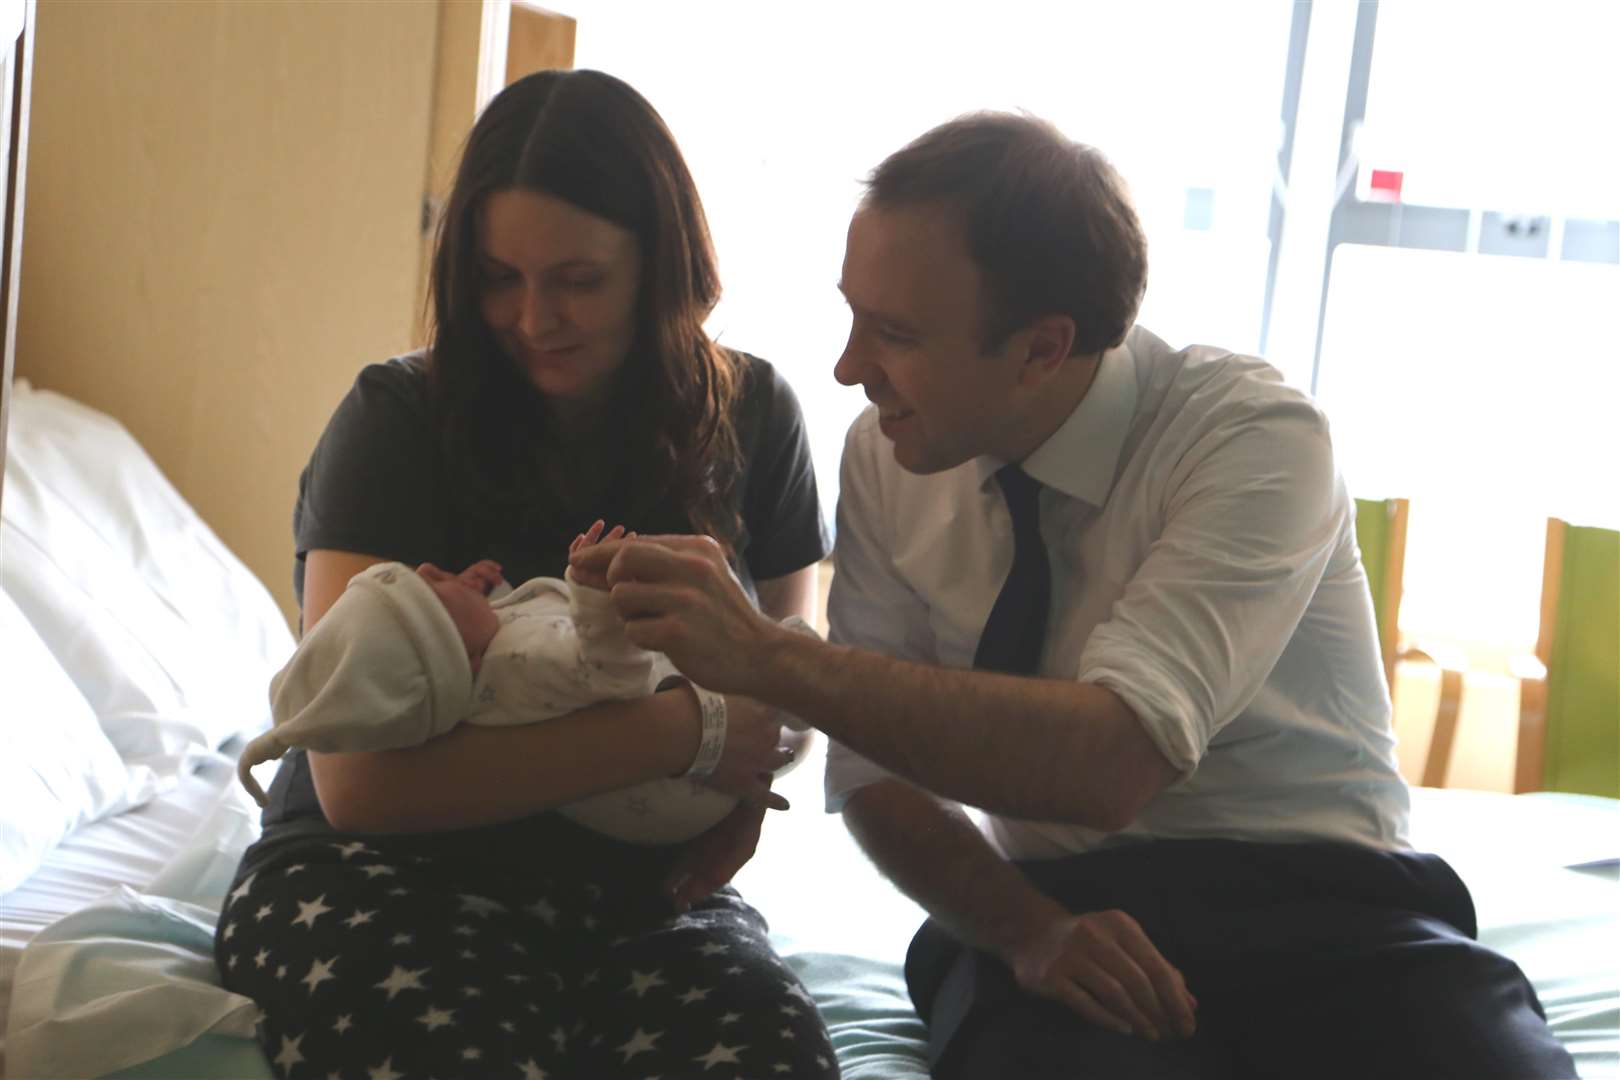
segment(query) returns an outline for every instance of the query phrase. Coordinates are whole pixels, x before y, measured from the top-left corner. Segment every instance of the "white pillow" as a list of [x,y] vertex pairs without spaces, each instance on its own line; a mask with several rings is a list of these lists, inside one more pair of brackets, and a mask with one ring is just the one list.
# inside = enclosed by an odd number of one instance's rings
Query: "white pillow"
[[293,650],[293,639],[270,593],[211,531],[124,428],[106,415],[49,391],[36,391],[19,381],[12,396],[3,496],[0,500],[0,581],[90,704],[112,743],[125,758],[173,755],[194,747],[214,748],[238,733],[254,733],[268,726],[268,681]]
[[144,802],[156,790],[156,781],[149,769],[125,766],[97,723],[96,715],[13,602],[0,592],[0,894],[10,890],[27,878],[53,848],[78,826]]

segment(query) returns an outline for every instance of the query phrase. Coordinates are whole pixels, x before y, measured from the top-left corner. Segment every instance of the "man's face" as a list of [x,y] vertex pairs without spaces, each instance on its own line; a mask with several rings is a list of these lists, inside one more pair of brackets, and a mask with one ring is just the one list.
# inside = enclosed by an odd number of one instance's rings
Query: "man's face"
[[892,442],[896,461],[910,472],[925,474],[946,470],[1009,445],[1008,432],[1016,432],[1021,414],[1014,394],[1022,364],[1016,353],[1019,334],[994,353],[984,352],[985,305],[983,275],[969,254],[956,215],[944,206],[926,205],[894,207],[862,206],[850,224],[840,287],[853,313],[850,338],[833,374],[843,385],[860,385],[879,410],[881,431]]

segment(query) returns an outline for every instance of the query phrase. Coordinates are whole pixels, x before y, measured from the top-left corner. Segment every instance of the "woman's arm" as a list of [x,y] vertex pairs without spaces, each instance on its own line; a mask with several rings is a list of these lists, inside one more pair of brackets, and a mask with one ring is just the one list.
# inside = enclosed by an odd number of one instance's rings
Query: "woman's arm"
[[689,691],[673,690],[638,699],[604,703],[543,723],[503,726],[459,725],[444,735],[414,747],[386,751],[309,755],[317,795],[326,817],[336,829],[369,832],[429,832],[501,823],[597,794],[681,773],[695,757],[699,734],[698,706]]
[[388,560],[382,557],[343,551],[317,550],[308,552],[306,560],[302,612],[302,630],[305,635],[316,625],[346,588],[351,578],[369,567]]
[[[388,751],[308,755],[317,796],[329,823],[342,830],[386,832],[436,831],[498,823],[568,803],[590,795],[680,773],[696,755],[701,726],[697,703],[689,691],[675,690],[632,701],[603,703],[545,723],[510,726],[458,725],[447,734],[416,747]],[[319,550],[310,552],[305,562],[305,632],[324,616],[354,574],[384,559],[359,553]],[[728,750],[750,751],[746,721],[728,739]]]
[[783,576],[756,582],[756,590],[762,612],[780,622],[791,615],[798,615],[814,626],[817,618],[817,577],[819,564],[814,564]]

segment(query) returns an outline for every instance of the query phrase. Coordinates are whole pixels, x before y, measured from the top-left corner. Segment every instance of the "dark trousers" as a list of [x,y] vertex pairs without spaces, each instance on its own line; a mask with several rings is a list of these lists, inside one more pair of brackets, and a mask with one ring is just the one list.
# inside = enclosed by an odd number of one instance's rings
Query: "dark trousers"
[[254,999],[264,1013],[258,1035],[276,1076],[298,1080],[331,1077],[413,1080],[504,1077],[585,1080],[759,1076],[831,1080],[839,1070],[817,1009],[795,974],[771,949],[764,920],[729,888],[676,917],[655,887],[663,866],[656,851],[597,838],[551,814],[554,821],[517,828],[429,838],[324,834],[251,849],[221,913],[215,946],[224,986]]
[[930,919],[913,939],[905,968],[911,995],[928,1028],[935,1080],[1146,1080],[1391,1080],[1567,1080],[1576,1076],[1572,1060],[1550,1032],[1533,989],[1515,964],[1478,944],[1473,905],[1465,886],[1444,861],[1432,855],[1382,852],[1340,844],[1269,844],[1196,840],[1140,843],[1057,860],[1018,864],[1036,886],[1075,912],[1121,909],[1135,918],[1168,961],[1181,971],[1199,1004],[1195,1037],[1157,1043],[1096,1028],[1056,1002],[1024,993],[1001,961],[961,945]]

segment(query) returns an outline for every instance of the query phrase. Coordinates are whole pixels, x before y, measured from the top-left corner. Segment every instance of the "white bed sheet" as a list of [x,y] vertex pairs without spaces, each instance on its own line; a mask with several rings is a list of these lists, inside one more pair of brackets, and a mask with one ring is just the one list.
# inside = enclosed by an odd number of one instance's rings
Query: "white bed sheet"
[[0,896],[0,1076],[5,1076],[5,1034],[14,977],[22,951],[43,929],[72,913],[90,905],[121,884],[144,892],[196,835],[201,825],[209,820],[234,776],[234,770],[211,761],[175,777],[170,789],[134,810],[92,823],[74,833],[48,855],[42,866],[18,887]]

